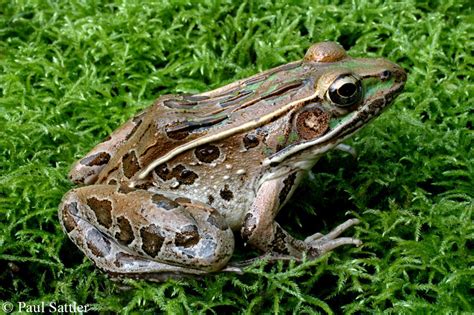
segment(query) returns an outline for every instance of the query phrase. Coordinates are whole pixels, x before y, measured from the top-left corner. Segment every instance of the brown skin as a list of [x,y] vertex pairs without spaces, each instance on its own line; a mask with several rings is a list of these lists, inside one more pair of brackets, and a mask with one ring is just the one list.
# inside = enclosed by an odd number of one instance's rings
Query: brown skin
[[65,195],[59,209],[60,221],[72,241],[100,268],[115,276],[140,277],[150,279],[162,279],[164,275],[197,275],[220,270],[240,271],[226,266],[234,250],[234,233],[239,232],[248,244],[279,259],[289,258],[316,257],[336,247],[346,244],[361,245],[359,240],[338,235],[358,221],[350,219],[325,236],[316,233],[303,240],[294,239],[274,221],[278,212],[290,197],[305,174],[322,155],[366,124],[390,103],[403,86],[407,76],[400,67],[381,59],[351,59],[338,44],[325,42],[314,45],[308,50],[304,60],[287,64],[207,93],[187,96],[162,96],[150,107],[130,120],[73,166],[70,177],[75,183],[88,186],[73,189]]

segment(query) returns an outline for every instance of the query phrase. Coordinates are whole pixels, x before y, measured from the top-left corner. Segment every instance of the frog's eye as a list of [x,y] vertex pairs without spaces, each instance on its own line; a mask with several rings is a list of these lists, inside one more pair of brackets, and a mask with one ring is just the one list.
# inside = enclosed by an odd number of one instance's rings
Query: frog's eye
[[347,75],[340,76],[331,84],[328,90],[328,98],[336,105],[341,107],[345,107],[353,105],[361,100],[363,92],[361,82],[358,78],[351,74],[345,74]]

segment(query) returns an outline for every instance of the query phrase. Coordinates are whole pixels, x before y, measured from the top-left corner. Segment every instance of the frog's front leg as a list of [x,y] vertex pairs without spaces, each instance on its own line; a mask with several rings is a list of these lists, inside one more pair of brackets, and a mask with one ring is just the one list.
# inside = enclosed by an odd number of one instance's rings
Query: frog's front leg
[[234,246],[234,235],[221,216],[217,211],[205,204],[169,194],[158,194],[143,190],[136,190],[128,188],[118,188],[112,185],[94,185],[71,190],[65,195],[59,209],[59,218],[65,231],[73,242],[100,268],[115,276],[131,276],[145,278],[159,278],[163,274],[199,274],[221,270],[226,265],[233,252]]
[[353,225],[358,223],[358,219],[351,219],[345,222],[326,235],[320,233],[316,233],[306,238],[305,241],[296,239],[287,232],[274,220],[278,211],[295,188],[298,177],[304,175],[300,172],[291,174],[285,180],[277,179],[268,181],[263,183],[258,190],[257,195],[248,213],[246,214],[241,232],[243,238],[246,242],[259,249],[265,252],[275,253],[279,255],[290,256],[300,258],[305,254],[311,258],[317,257],[339,246],[347,244],[352,244],[358,246],[363,243],[359,240],[348,237],[337,238],[341,233]]

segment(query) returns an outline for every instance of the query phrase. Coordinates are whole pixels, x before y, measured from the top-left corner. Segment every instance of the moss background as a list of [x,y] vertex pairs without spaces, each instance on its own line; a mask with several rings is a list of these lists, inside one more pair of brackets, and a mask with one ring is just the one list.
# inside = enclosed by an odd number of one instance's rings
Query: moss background
[[[474,18],[470,1],[343,1],[338,4],[334,1],[202,1],[191,5],[188,1],[159,1],[143,4],[138,1],[0,1],[0,300],[33,304],[47,302],[88,304],[101,312],[242,313],[347,313],[362,312],[447,313],[455,311],[474,312],[473,263],[474,234],[473,215],[474,162],[473,149],[473,85]],[[326,232],[349,217],[358,217],[363,223],[349,232],[365,242],[362,248],[343,247],[314,261],[297,264],[258,265],[248,269],[244,276],[218,275],[199,280],[170,281],[160,284],[139,281],[113,282],[92,266],[61,231],[57,217],[57,206],[63,194],[72,187],[66,177],[70,165],[131,116],[161,94],[202,92],[281,64],[301,58],[310,44],[321,40],[337,40],[354,56],[385,56],[408,70],[409,79],[405,91],[383,115],[349,141],[359,151],[356,159],[342,152],[333,152],[324,157],[279,218],[292,233],[301,237],[319,230]]]

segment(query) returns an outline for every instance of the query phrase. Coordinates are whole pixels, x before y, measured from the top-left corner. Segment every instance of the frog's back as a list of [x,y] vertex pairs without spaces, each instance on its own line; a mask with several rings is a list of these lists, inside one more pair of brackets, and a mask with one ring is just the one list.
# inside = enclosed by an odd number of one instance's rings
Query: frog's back
[[308,77],[302,67],[301,62],[294,62],[236,82],[206,93],[191,95],[168,95],[160,97],[152,106],[132,119],[135,126],[127,136],[127,141],[121,144],[117,152],[99,175],[98,183],[104,183],[129,180],[136,174],[154,163],[152,168],[161,164],[156,162],[163,158],[168,160],[182,152],[215,141],[233,134],[245,132],[245,128],[252,129],[257,125],[275,118],[281,104],[287,105],[287,108],[281,108],[282,114],[290,109],[289,104],[299,101],[312,95],[314,91],[314,78]]

